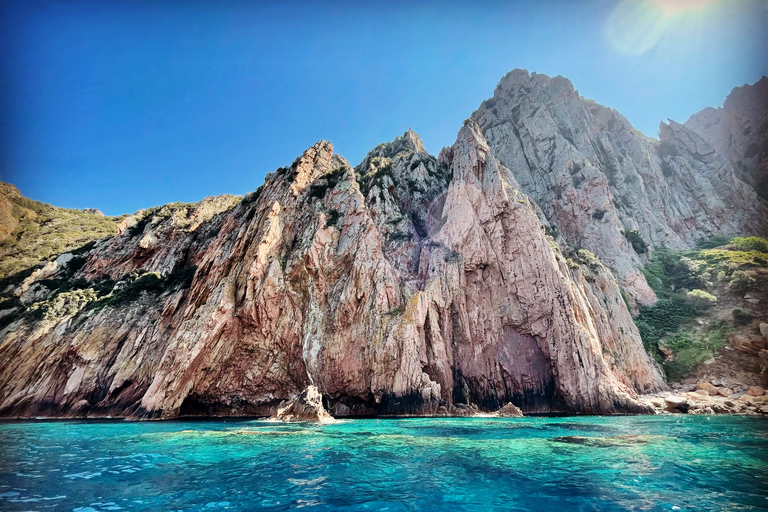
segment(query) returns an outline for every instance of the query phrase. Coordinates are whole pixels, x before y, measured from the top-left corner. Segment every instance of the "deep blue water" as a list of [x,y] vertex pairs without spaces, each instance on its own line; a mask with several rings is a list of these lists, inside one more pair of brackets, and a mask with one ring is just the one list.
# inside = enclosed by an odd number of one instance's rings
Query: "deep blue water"
[[81,421],[0,423],[0,511],[160,511],[335,510],[583,511],[656,510],[768,510],[768,419],[753,417],[655,416],[498,419],[492,418],[352,420],[326,425],[285,424],[262,421],[94,422]]

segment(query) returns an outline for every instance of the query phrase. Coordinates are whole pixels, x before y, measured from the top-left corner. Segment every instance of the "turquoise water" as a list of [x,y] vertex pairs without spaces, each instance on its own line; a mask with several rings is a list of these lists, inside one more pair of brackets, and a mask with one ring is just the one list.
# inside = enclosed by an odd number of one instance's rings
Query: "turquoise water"
[[156,511],[337,510],[577,511],[660,510],[768,510],[768,420],[752,417],[636,416],[608,417],[496,419],[492,418],[353,420],[326,425],[283,424],[264,421],[135,422],[25,422],[0,424],[0,511]]

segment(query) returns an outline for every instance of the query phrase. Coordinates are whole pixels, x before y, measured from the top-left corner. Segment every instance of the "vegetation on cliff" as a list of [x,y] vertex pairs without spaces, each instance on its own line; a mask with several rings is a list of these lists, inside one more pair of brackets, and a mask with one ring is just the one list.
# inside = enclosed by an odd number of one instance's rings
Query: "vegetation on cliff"
[[2,217],[7,228],[8,235],[0,239],[0,287],[5,289],[9,277],[37,266],[65,252],[74,250],[100,238],[115,235],[118,222],[124,217],[107,217],[99,214],[79,210],[56,207],[23,197],[14,186],[3,184],[0,190],[0,201],[9,215]]
[[681,251],[661,249],[654,252],[650,261],[643,269],[646,279],[660,299],[653,306],[642,308],[635,321],[647,350],[662,366],[669,381],[678,381],[692,373],[699,364],[712,358],[727,342],[729,335],[761,316],[751,295],[750,291],[768,288],[768,240],[753,236],[732,238],[715,237],[702,241],[696,249]]

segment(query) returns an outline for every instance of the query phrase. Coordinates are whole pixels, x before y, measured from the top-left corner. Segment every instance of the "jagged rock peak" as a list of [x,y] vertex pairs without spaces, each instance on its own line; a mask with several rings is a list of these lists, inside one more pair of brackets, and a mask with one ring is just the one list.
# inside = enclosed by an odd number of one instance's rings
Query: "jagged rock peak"
[[747,84],[733,88],[725,100],[722,108],[725,110],[737,110],[747,108],[761,110],[764,116],[768,110],[768,77],[762,76],[757,82],[752,85]]
[[522,88],[525,88],[529,90],[547,88],[553,91],[561,92],[567,94],[576,94],[572,82],[568,79],[560,75],[553,77],[544,74],[534,73],[529,73],[527,70],[518,68],[509,72],[502,78],[497,86],[496,91],[509,91]]
[[367,154],[363,161],[357,167],[358,172],[365,172],[368,168],[372,159],[377,157],[382,158],[393,158],[401,154],[427,153],[421,139],[415,131],[411,127],[402,135],[397,137],[392,141],[379,144]]

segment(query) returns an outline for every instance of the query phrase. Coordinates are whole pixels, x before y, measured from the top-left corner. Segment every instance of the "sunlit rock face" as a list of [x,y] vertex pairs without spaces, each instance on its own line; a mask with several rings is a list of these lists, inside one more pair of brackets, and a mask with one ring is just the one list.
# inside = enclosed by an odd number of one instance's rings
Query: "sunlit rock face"
[[[7,416],[127,416],[137,418],[192,416],[271,415],[312,385],[322,396],[324,408],[337,416],[386,415],[442,415],[461,410],[493,411],[509,403],[529,412],[615,413],[651,411],[637,394],[662,390],[666,386],[645,351],[619,288],[620,282],[640,300],[654,299],[637,267],[643,260],[621,231],[634,227],[650,245],[686,246],[707,232],[762,230],[766,212],[749,187],[734,179],[730,167],[697,135],[676,123],[662,129],[663,158],[655,141],[643,137],[615,112],[578,98],[567,80],[515,72],[503,79],[495,94],[461,129],[454,145],[431,157],[414,131],[373,149],[355,169],[321,140],[290,165],[267,175],[264,185],[240,201],[228,195],[191,205],[170,205],[126,219],[115,236],[85,252],[77,270],[62,264],[48,279],[24,282],[36,295],[28,313],[0,329],[0,414]],[[64,293],[46,287],[58,277],[80,287]],[[574,261],[577,246],[591,249],[601,258]]]
[[684,125],[698,134],[721,155],[729,160],[739,178],[753,187],[762,198],[768,200],[768,78],[762,77],[757,83],[732,89],[721,108],[706,108],[690,117]]
[[698,135],[674,122],[660,125],[660,140],[651,139],[636,130],[618,112],[581,97],[567,79],[514,70],[501,80],[491,99],[485,101],[473,115],[495,156],[513,172],[523,190],[540,206],[552,228],[561,235],[566,244],[590,250],[612,269],[631,298],[645,304],[653,302],[655,297],[637,268],[646,256],[642,246],[634,247],[624,234],[636,230],[650,249],[664,247],[680,249],[691,246],[700,239],[717,234],[730,235],[767,232],[768,209],[751,188],[735,177],[732,166]]

